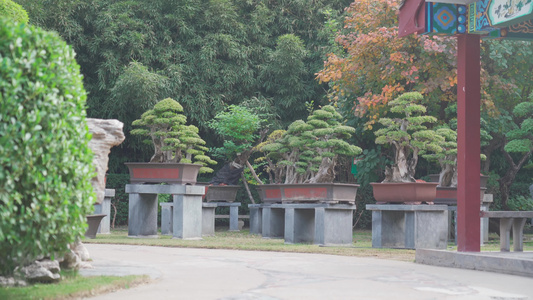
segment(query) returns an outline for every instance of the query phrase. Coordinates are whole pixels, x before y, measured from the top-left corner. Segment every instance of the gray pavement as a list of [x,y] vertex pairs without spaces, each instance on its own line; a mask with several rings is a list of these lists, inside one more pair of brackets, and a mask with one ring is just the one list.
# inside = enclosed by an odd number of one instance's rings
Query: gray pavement
[[85,244],[92,258],[93,269],[87,269],[80,271],[84,275],[114,274],[112,275],[147,274],[154,279],[152,283],[133,288],[95,297],[95,299],[254,299],[437,299],[497,299],[502,300],[533,299],[533,278],[511,275],[433,266],[379,259],[313,254],[305,254],[270,252],[173,248],[142,246]]

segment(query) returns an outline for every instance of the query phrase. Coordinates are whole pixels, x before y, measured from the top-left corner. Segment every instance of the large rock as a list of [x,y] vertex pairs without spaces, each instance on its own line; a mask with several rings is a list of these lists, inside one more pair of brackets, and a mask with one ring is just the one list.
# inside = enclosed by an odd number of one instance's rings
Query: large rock
[[61,260],[60,258],[60,266],[65,269],[80,269],[81,259],[73,250],[68,250],[65,254]]
[[59,270],[60,272],[59,262],[55,260],[44,259],[44,260],[37,261],[27,266],[15,269],[15,278],[22,278],[31,283],[39,282],[44,283],[50,283],[59,281],[60,277]]
[[77,242],[70,245],[70,249],[78,256],[80,257],[81,261],[88,261],[90,260],[90,256],[88,251],[81,241],[77,241]]
[[21,279],[16,279],[13,277],[8,277],[0,276],[0,287],[20,287],[27,286],[27,282],[25,280]]
[[105,177],[108,167],[108,156],[112,147],[121,144],[125,138],[123,131],[123,123],[117,120],[111,119],[101,119],[87,118],[87,123],[92,136],[89,146],[94,154],[93,162],[96,168],[97,176],[92,179],[92,184],[96,194],[97,194],[97,204],[101,204],[103,202],[105,194]]

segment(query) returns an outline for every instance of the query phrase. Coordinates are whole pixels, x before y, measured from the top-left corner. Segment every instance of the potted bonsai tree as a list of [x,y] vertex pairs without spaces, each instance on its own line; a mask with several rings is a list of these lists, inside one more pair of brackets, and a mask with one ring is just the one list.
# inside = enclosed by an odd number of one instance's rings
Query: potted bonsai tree
[[231,105],[224,111],[218,113],[209,125],[218,135],[224,139],[223,146],[218,148],[211,149],[214,155],[227,161],[223,168],[216,173],[207,186],[206,201],[225,201],[230,202],[234,201],[239,187],[238,183],[246,166],[252,169],[248,161],[251,154],[255,151],[253,147],[255,142],[260,136],[261,120],[258,114],[254,113],[251,109],[243,105]]
[[335,167],[339,156],[343,155],[352,157],[362,153],[362,149],[345,141],[355,132],[354,128],[341,124],[342,117],[333,107],[329,105],[313,112],[306,121],[298,120],[289,125],[287,131],[274,131],[265,142],[259,145],[258,149],[265,153],[265,158],[271,184],[260,186],[263,202],[290,202],[313,201],[347,202],[354,203],[358,185],[352,184],[336,184],[332,183],[335,177]]
[[443,151],[444,138],[428,128],[424,124],[437,122],[437,118],[426,115],[426,107],[420,104],[424,97],[416,91],[403,94],[389,103],[391,107],[390,112],[398,116],[389,119],[384,117],[378,120],[384,127],[375,132],[377,144],[388,144],[394,147],[394,162],[392,166],[386,168],[384,181],[380,183],[372,183],[374,196],[377,202],[433,202],[436,195],[436,183],[417,182],[414,177],[419,157],[429,152],[438,153]]
[[195,184],[198,173],[208,173],[213,171],[208,165],[217,163],[204,153],[209,149],[204,146],[205,142],[198,134],[198,128],[192,125],[186,125],[187,118],[183,113],[183,108],[177,101],[167,97],[155,104],[153,108],[143,113],[140,119],[134,121],[132,125],[140,128],[133,129],[130,134],[148,137],[144,142],[152,144],[154,148],[154,154],[149,163],[126,163],[130,171],[131,182],[164,182],[174,184]]
[[[457,202],[457,135],[456,131],[446,127],[442,127],[435,130],[436,133],[444,138],[444,142],[440,143],[444,151],[425,155],[423,156],[430,161],[434,161],[438,163],[441,169],[440,174],[431,174],[430,177],[432,182],[438,182],[435,201],[436,204],[442,204],[455,205]],[[488,176],[481,175],[480,198],[480,202],[484,198],[486,179]],[[481,135],[484,138],[490,137],[483,129]],[[482,161],[486,158],[484,154],[481,154]]]

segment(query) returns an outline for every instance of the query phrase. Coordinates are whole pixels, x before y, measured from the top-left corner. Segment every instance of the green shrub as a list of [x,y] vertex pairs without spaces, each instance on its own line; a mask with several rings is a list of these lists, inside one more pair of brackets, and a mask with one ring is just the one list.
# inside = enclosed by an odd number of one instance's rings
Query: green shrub
[[13,21],[23,23],[28,23],[28,15],[26,11],[18,4],[10,0],[0,0],[0,17],[5,17]]
[[82,235],[86,229],[86,216],[93,208],[95,197],[90,182],[94,174],[91,151],[88,146],[90,136],[85,120],[85,104],[86,96],[78,66],[74,59],[75,53],[57,34],[23,24],[15,25],[5,20],[0,20],[0,254],[0,274],[10,274],[16,266],[27,264],[40,256],[62,256],[67,249],[67,245]]

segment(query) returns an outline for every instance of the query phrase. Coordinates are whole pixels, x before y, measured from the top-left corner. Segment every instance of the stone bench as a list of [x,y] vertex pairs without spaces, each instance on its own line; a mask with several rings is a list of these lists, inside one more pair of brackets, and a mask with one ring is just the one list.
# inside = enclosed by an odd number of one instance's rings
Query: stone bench
[[229,227],[229,231],[239,231],[239,220],[238,209],[241,205],[241,203],[237,202],[208,202],[211,203],[216,204],[217,207],[229,207],[230,211],[229,220],[230,218]]
[[447,205],[412,205],[390,204],[376,204],[374,205],[366,205],[366,209],[372,211],[372,247],[377,248],[397,248],[414,249],[418,248],[441,249],[446,249],[448,237],[448,221],[449,210]]
[[356,205],[345,204],[307,203],[305,204],[273,204],[249,205],[250,209],[250,232],[253,233],[260,228],[257,219],[261,218],[261,233],[264,238],[284,238],[286,243],[290,244],[295,243],[310,243],[324,245],[351,245],[353,242],[353,213],[356,209]]
[[533,211],[481,211],[480,214],[481,217],[490,218],[496,218],[500,219],[500,250],[504,252],[510,252],[510,233],[512,227],[513,235],[513,247],[515,252],[523,252],[523,231],[525,223],[528,218],[533,218]]
[[[238,216],[238,207],[242,204],[240,203],[212,202],[202,202],[202,236],[214,235],[215,231],[215,218],[220,217],[216,215],[215,210],[218,207],[230,207],[230,216],[225,215],[230,219],[230,224],[229,231],[240,231],[240,228],[238,220],[240,218],[245,218],[245,216]],[[168,203],[159,203],[162,209],[161,214],[161,233],[167,235],[172,235],[172,230],[173,226],[172,221],[174,203],[170,202]]]

